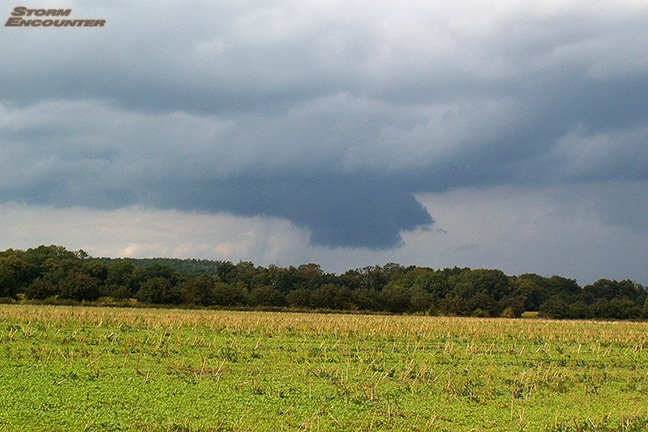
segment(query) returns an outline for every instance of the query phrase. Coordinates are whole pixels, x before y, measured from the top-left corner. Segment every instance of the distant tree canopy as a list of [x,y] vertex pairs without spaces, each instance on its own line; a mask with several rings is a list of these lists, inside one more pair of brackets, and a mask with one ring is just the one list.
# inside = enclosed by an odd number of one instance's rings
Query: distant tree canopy
[[51,245],[25,250],[10,249],[0,252],[0,297],[9,300],[92,302],[101,299],[116,301],[136,301],[143,304],[185,305],[207,307],[236,307],[366,311],[439,315],[498,317],[517,317],[526,311],[538,311],[542,317],[567,318],[648,319],[648,295],[646,287],[629,280],[621,281],[602,279],[581,288],[574,280],[557,276],[545,277],[535,274],[508,276],[499,270],[460,268],[435,269],[389,263],[383,266],[370,266],[351,270],[339,275],[324,272],[319,265],[313,263],[283,268],[277,266],[259,267],[250,262],[168,259],[126,259],[92,258],[84,251],[72,252],[61,246]]

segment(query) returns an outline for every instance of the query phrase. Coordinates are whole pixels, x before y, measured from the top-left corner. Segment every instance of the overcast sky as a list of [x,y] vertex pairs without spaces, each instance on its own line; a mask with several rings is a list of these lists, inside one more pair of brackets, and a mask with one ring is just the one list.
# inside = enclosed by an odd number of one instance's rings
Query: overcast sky
[[209,258],[286,266],[315,261],[331,272],[390,262],[441,267],[499,268],[510,274],[562,275],[586,284],[599,278],[632,279],[648,286],[648,3],[643,0],[430,1],[296,0],[92,1],[56,0],[34,3],[1,2],[0,17],[5,23],[15,6],[72,8],[71,18],[105,18],[104,28],[0,28],[0,249],[58,244],[96,256]]

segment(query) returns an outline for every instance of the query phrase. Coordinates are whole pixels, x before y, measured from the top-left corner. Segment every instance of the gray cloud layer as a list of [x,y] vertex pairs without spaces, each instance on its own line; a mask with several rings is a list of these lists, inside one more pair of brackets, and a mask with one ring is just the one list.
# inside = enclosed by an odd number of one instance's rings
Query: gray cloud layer
[[[217,2],[108,3],[73,7],[77,17],[106,17],[106,29],[3,29],[0,44],[6,55],[0,62],[0,137],[1,153],[0,199],[69,206],[78,204],[108,209],[133,204],[188,210],[283,217],[311,230],[314,245],[386,248],[400,244],[400,232],[432,224],[433,219],[415,199],[413,193],[492,184],[544,184],[647,179],[648,171],[648,6],[631,2],[541,2],[522,8],[507,2],[486,5],[476,1],[448,2],[373,3],[358,1],[333,3],[281,1],[271,3]],[[0,12],[8,17],[11,7],[4,5]]]

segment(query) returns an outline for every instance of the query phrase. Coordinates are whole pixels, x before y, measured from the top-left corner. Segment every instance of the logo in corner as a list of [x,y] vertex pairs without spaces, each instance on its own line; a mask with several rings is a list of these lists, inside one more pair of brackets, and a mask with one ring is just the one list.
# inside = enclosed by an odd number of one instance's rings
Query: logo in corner
[[18,6],[14,8],[4,26],[7,27],[55,27],[59,28],[66,27],[104,27],[106,23],[106,19],[72,19],[66,18],[71,15],[73,9],[33,9],[23,6]]

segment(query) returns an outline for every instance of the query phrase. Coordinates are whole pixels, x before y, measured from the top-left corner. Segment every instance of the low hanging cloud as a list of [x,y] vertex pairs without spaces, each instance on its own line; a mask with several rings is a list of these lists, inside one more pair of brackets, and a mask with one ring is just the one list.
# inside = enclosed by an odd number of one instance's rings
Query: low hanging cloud
[[[555,185],[597,181],[631,181],[648,179],[648,28],[648,7],[640,2],[537,2],[522,8],[511,2],[384,2],[379,5],[364,1],[318,3],[283,0],[269,4],[242,3],[237,1],[75,5],[77,15],[106,17],[106,28],[91,30],[2,29],[0,91],[0,200],[67,207],[81,205],[104,210],[139,205],[163,209],[284,218],[310,231],[312,244],[335,247],[391,248],[402,244],[401,233],[433,225],[433,217],[413,194],[494,185]],[[0,14],[8,16],[12,6],[3,5]]]

